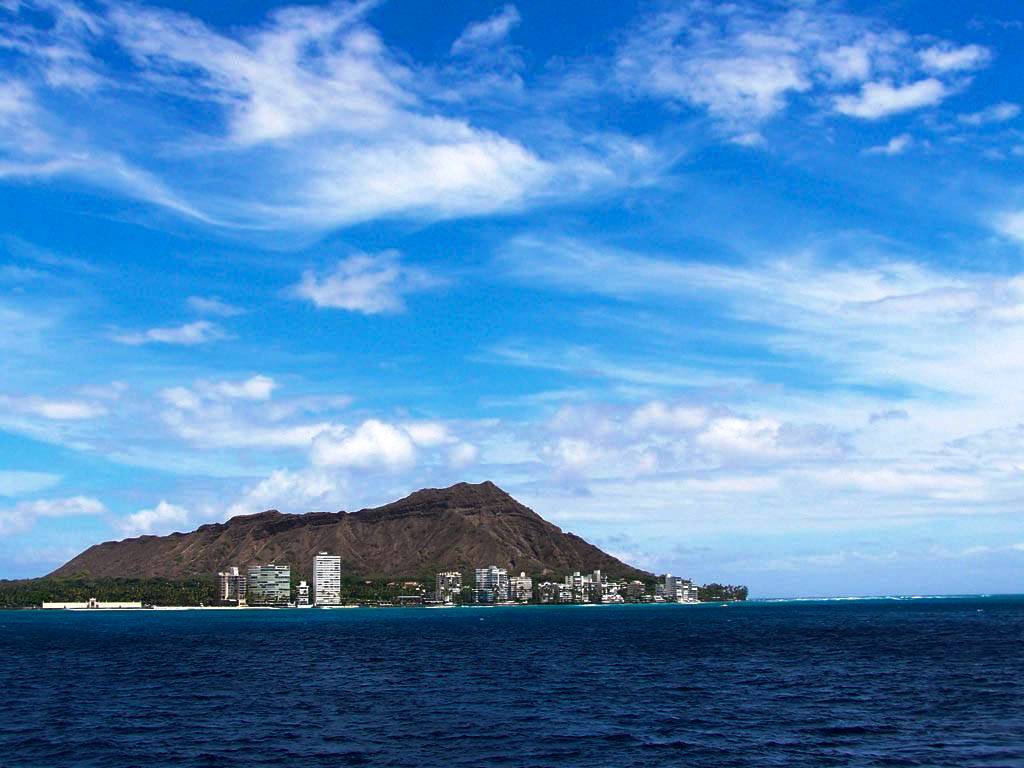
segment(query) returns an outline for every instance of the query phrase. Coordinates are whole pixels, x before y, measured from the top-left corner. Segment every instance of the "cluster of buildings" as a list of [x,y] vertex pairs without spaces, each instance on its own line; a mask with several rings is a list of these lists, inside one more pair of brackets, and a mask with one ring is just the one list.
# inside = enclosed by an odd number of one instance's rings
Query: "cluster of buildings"
[[[544,581],[537,584],[525,572],[510,576],[507,569],[493,565],[474,569],[474,583],[465,585],[460,571],[446,571],[437,574],[433,600],[427,596],[416,582],[407,583],[417,588],[416,594],[402,595],[395,599],[398,604],[426,604],[430,605],[556,603],[598,604],[602,603],[655,602],[695,603],[699,601],[698,589],[692,581],[668,574],[651,592],[643,581],[611,580],[599,570],[588,573],[576,572],[560,581]],[[217,574],[217,602],[222,605],[255,606],[336,606],[342,604],[340,557],[320,551],[313,560],[312,585],[302,580],[295,587],[294,603],[290,565],[251,565],[244,573],[236,566]]]
[[[288,606],[292,601],[291,565],[266,564],[250,566],[244,574],[238,567],[231,567],[216,575],[216,600],[221,605]],[[296,605],[300,607],[334,605],[341,605],[341,557],[321,552],[314,557],[312,589],[305,580],[299,582],[296,588]]]
[[560,581],[545,581],[538,584],[535,591],[532,578],[523,573],[510,577],[506,569],[493,565],[488,567],[475,569],[473,587],[463,586],[462,573],[455,571],[438,573],[435,602],[447,605],[465,603],[490,604],[539,602],[544,603],[594,603],[661,602],[694,603],[699,602],[698,588],[688,579],[667,575],[662,582],[655,585],[654,594],[650,593],[646,584],[640,580],[624,581],[612,581],[598,569],[586,575],[576,572]]

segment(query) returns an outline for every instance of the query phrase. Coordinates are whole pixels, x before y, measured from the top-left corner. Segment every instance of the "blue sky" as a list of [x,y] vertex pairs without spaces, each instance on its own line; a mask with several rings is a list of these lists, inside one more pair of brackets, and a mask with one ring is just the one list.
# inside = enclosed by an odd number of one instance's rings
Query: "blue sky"
[[42,575],[95,541],[179,530],[271,507],[293,512],[375,506],[421,487],[491,479],[554,522],[645,568],[749,585],[759,595],[1020,591],[1024,574],[1024,357],[1024,210],[1023,19],[1015,3],[589,3],[83,4],[0,0],[0,578]]

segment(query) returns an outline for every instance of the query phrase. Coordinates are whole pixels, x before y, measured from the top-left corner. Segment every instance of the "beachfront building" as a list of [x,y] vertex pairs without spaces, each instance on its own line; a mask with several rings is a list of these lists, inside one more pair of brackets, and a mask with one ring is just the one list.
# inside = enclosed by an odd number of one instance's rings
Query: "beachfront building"
[[660,596],[665,602],[690,603],[699,602],[698,589],[690,580],[666,574],[664,581],[656,586],[656,596]]
[[565,577],[563,584],[565,588],[561,591],[560,602],[591,603],[599,603],[603,601],[607,585],[607,581],[600,570],[595,570],[590,574],[583,574],[577,572]]
[[296,605],[300,607],[305,607],[310,605],[310,589],[307,581],[301,580],[297,587],[297,594]]
[[501,602],[506,602],[509,598],[509,583],[507,570],[493,565],[486,568],[475,568],[475,584],[474,597],[476,602],[487,604]]
[[313,576],[313,598],[316,605],[339,605],[341,601],[341,561],[340,556],[331,555],[326,552],[320,552],[314,557]]
[[144,607],[142,602],[134,601],[123,601],[117,602],[99,601],[94,597],[85,602],[42,602],[42,609],[88,610],[110,610],[141,609]]
[[446,604],[452,604],[461,600],[462,586],[462,573],[455,571],[437,573],[435,597],[437,601]]
[[249,567],[247,577],[247,601],[252,605],[275,606],[287,606],[290,600],[291,592],[291,571],[289,565],[268,564]]
[[233,566],[217,574],[216,589],[216,602],[222,605],[243,605],[246,599],[247,589],[247,575],[240,573],[238,566]]
[[533,598],[533,585],[532,578],[526,576],[525,572],[522,572],[517,576],[509,578],[509,595],[511,600],[523,603],[527,602]]

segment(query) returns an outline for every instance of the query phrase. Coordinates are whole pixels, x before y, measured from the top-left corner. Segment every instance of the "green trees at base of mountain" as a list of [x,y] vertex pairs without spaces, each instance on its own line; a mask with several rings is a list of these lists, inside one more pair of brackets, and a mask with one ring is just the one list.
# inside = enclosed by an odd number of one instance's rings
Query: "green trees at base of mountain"
[[38,607],[44,602],[84,602],[93,597],[100,601],[140,601],[147,605],[192,606],[212,604],[215,594],[214,580],[207,578],[196,578],[180,580],[71,577],[67,578],[45,578],[0,582],[0,608]]

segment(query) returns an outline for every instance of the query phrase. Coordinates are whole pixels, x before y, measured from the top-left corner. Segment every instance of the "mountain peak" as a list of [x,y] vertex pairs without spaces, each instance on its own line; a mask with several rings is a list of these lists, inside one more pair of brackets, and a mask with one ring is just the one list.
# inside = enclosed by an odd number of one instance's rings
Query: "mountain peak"
[[273,510],[231,518],[228,524],[207,524],[190,533],[104,543],[93,546],[57,570],[53,575],[64,576],[83,572],[93,576],[178,578],[211,575],[224,568],[270,562],[289,563],[300,578],[309,578],[314,555],[321,550],[341,556],[344,572],[364,578],[431,578],[436,571],[456,569],[464,571],[491,564],[519,572],[557,575],[598,568],[609,574],[635,578],[649,575],[624,563],[574,535],[564,533],[490,481],[474,484],[462,482],[446,488],[424,488],[390,504],[346,514],[326,513],[286,514]]

